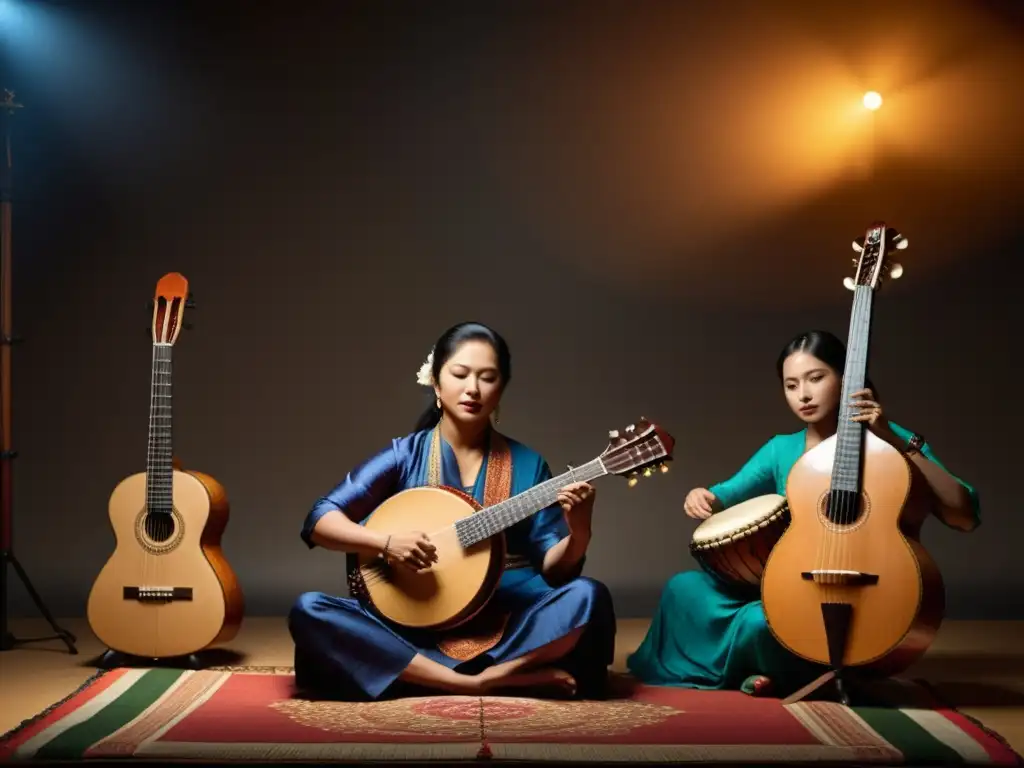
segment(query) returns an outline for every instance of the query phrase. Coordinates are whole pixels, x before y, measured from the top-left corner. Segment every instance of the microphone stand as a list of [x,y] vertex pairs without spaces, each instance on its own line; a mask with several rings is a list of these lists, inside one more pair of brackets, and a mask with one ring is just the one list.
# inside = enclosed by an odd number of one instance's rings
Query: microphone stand
[[[60,627],[33,586],[25,570],[14,554],[12,540],[13,491],[13,460],[18,454],[12,447],[11,412],[11,353],[13,344],[22,341],[12,334],[12,272],[11,217],[12,182],[10,124],[15,111],[23,106],[14,102],[14,92],[4,89],[0,110],[4,143],[4,157],[0,159],[0,247],[0,357],[0,447],[0,651],[7,651],[25,643],[59,639],[67,645],[70,654],[77,654],[77,637]],[[17,639],[9,629],[8,566],[12,567],[41,613],[49,623],[55,634],[51,636]]]

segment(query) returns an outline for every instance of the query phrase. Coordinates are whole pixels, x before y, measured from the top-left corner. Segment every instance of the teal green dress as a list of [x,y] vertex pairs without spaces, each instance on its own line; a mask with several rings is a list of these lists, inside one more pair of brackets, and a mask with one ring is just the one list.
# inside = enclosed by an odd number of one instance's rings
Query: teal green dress
[[[644,640],[636,652],[627,658],[627,667],[634,677],[647,684],[702,689],[739,689],[748,677],[762,674],[770,679],[775,693],[783,696],[807,684],[820,675],[825,668],[797,657],[780,645],[768,628],[760,599],[735,591],[700,569],[675,574],[666,584],[655,616]],[[774,493],[783,495],[790,470],[805,451],[806,429],[792,434],[777,435],[764,444],[733,477],[709,488],[725,509],[758,496]],[[977,525],[980,521],[978,498],[974,487],[960,480],[969,494]],[[911,433],[890,421],[891,430],[907,441]],[[942,466],[926,443],[921,450],[924,456]]]

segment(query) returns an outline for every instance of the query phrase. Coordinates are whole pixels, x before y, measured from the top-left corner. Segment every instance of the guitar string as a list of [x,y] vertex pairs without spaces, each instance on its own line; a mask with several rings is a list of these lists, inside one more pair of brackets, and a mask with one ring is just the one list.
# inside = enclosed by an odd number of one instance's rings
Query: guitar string
[[[155,448],[156,434],[154,428],[154,420],[157,388],[159,375],[158,356],[158,348],[154,340],[152,352],[151,388],[149,415],[149,430],[147,452],[146,502],[145,513],[142,523],[143,535],[148,536],[150,515],[152,510],[153,498],[153,471],[155,464]],[[144,546],[139,548],[142,560],[142,588],[148,583],[151,556]],[[136,597],[137,601],[141,596],[140,595]]]
[[[856,508],[857,502],[844,487],[849,479],[844,470],[848,468],[848,445],[850,432],[858,432],[853,422],[848,425],[852,409],[847,401],[854,390],[849,378],[850,373],[857,368],[859,363],[849,351],[840,393],[842,400],[839,407],[832,475],[822,527],[823,546],[819,543],[820,561],[819,567],[825,602],[834,602],[837,595],[836,585],[842,580],[841,575],[834,572],[845,569],[848,557],[846,541],[840,528],[849,524],[853,518],[851,507]],[[855,285],[848,340],[858,339],[864,312],[863,292]]]
[[[862,388],[865,382],[844,380],[843,392],[846,396],[841,404],[841,415],[837,442],[839,465],[843,486],[852,485],[852,490],[844,487],[833,491],[840,498],[839,512],[834,523],[839,527],[835,535],[837,553],[833,567],[837,572],[853,571],[852,550],[849,540],[849,527],[856,522],[861,501],[859,481],[863,456],[864,423],[851,420],[860,412],[854,412],[851,395]],[[870,321],[871,299],[871,289],[856,285],[851,325],[850,341],[860,340],[860,344],[848,351],[847,377],[855,373],[862,375],[866,371],[867,351],[866,331]],[[845,583],[845,576],[838,572],[833,580],[838,586]],[[829,594],[829,601],[834,603],[835,589]]]
[[[839,408],[836,447],[834,483],[830,493],[831,499],[830,511],[826,518],[830,525],[831,540],[828,570],[825,579],[827,585],[826,600],[830,603],[836,603],[845,578],[841,571],[845,570],[847,543],[845,530],[853,518],[853,510],[856,505],[856,490],[852,492],[846,487],[852,484],[856,489],[856,469],[851,465],[858,454],[855,448],[851,451],[851,443],[856,437],[859,424],[850,420],[854,414],[849,396],[857,390],[856,381],[851,380],[860,363],[856,356],[857,349],[849,350],[841,392],[842,401]],[[855,286],[848,342],[859,339],[864,308],[863,293],[859,286]],[[855,476],[849,476],[852,469]]]

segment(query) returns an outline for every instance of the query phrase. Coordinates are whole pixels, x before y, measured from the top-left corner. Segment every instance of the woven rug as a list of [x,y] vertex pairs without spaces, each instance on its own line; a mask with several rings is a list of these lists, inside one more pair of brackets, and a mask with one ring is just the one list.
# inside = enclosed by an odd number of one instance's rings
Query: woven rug
[[503,697],[436,696],[365,703],[315,701],[296,697],[290,668],[230,668],[222,670],[118,669],[100,673],[63,701],[0,739],[0,761],[133,759],[271,762],[300,761],[495,761],[658,762],[1021,765],[1024,761],[996,735],[949,708],[847,708],[826,701],[783,706],[779,700],[751,698],[739,692],[699,691],[632,685],[623,697],[601,702],[569,702]]

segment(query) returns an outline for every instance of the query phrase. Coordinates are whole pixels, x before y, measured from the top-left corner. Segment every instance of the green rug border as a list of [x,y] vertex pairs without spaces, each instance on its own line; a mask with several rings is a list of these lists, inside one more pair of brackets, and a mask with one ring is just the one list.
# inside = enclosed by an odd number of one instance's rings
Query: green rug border
[[[943,696],[934,684],[922,678],[915,678],[910,681],[926,690],[940,706],[955,713],[969,722],[1016,757],[1017,765],[1024,766],[1024,756],[1017,752],[1004,736],[983,723],[977,718],[965,713]],[[0,736],[0,744],[7,742],[29,727],[50,715],[55,710],[73,699],[99,680],[119,668],[110,669],[99,669],[64,697],[50,705],[35,715],[23,721]],[[205,668],[209,671],[226,671],[234,673],[285,674],[294,673],[294,667],[283,665],[218,665]],[[124,765],[131,760],[118,762]]]

